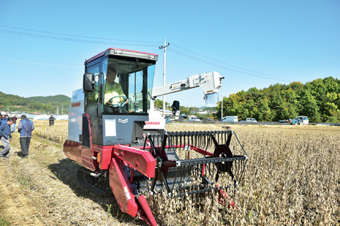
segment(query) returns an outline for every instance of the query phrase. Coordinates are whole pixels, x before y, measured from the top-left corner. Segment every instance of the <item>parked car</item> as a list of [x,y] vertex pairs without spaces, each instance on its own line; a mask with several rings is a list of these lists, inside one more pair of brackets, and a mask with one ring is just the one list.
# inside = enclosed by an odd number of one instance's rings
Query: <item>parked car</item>
[[255,123],[258,121],[254,118],[246,118],[246,120],[242,120],[239,122],[246,122],[251,123]]
[[192,116],[188,116],[188,121],[193,122],[200,122],[201,121],[197,116],[193,115]]
[[248,118],[247,117],[246,122],[254,122],[254,123],[258,121],[254,118]]

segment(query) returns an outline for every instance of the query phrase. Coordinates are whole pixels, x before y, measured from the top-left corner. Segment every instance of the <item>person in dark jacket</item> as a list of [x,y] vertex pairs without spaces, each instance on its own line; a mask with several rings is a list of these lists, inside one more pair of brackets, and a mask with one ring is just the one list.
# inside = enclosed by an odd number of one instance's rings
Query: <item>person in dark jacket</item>
[[10,143],[11,133],[10,126],[12,125],[13,121],[11,118],[6,121],[2,121],[2,123],[0,127],[0,134],[1,140],[3,144],[4,148],[3,149],[0,153],[0,157],[9,158]]
[[7,126],[7,122],[8,118],[6,118],[6,113],[5,112],[1,112],[0,119],[0,127],[2,124],[6,124]]
[[49,119],[49,126],[54,126],[54,121],[55,119],[52,114],[51,117]]
[[35,128],[32,120],[27,119],[26,115],[22,115],[21,117],[21,121],[19,123],[18,127],[18,131],[20,134],[20,144],[22,152],[22,158],[27,158],[29,154],[29,149],[32,132]]

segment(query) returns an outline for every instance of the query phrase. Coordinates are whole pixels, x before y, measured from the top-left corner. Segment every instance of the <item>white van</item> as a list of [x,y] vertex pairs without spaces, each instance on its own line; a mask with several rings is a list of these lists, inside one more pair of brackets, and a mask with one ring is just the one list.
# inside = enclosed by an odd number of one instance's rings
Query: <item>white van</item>
[[223,122],[238,122],[238,116],[226,116],[223,118]]
[[189,117],[188,115],[188,121],[193,122],[200,122],[201,121],[198,117],[194,115],[190,115]]

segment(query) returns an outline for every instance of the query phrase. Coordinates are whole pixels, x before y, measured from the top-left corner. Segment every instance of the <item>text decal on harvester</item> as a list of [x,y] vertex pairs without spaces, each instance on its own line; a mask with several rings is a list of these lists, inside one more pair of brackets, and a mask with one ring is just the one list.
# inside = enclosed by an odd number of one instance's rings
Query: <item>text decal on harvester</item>
[[75,102],[77,103],[72,103],[71,106],[73,107],[77,107],[81,106],[81,102]]
[[145,124],[148,125],[160,125],[160,121],[145,121]]

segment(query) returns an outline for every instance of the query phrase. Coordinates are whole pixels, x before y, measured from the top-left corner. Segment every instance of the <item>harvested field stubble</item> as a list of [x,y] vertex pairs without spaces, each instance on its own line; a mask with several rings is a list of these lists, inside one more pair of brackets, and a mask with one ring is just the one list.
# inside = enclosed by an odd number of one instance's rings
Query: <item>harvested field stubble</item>
[[36,128],[33,133],[43,138],[44,138],[60,143],[64,143],[67,138],[68,134],[68,132],[67,121],[55,121],[55,125],[53,126],[49,126],[47,121],[38,120],[34,120],[34,123]]
[[[204,222],[214,224],[233,224],[237,225],[244,224],[290,225],[297,224],[333,224],[340,223],[339,205],[340,201],[340,139],[339,132],[335,134],[332,127],[329,133],[325,132],[318,134],[314,132],[310,134],[299,132],[300,128],[276,130],[252,126],[233,126],[239,138],[249,157],[246,170],[244,183],[235,190],[234,200],[240,211],[219,207],[219,212],[212,213],[211,218],[216,218],[211,222]],[[190,130],[216,130],[216,125],[194,126],[184,128]],[[199,214],[187,215],[185,221],[193,224],[201,222],[191,219]],[[170,222],[180,223],[182,215],[168,215],[174,219]],[[167,130],[176,130],[177,126],[169,125]],[[231,143],[231,147],[235,147],[235,143]]]
[[[227,192],[239,209],[230,209],[217,204],[217,196],[208,195],[204,200],[192,200],[186,197],[185,203],[174,199],[169,199],[164,196],[148,196],[148,201],[153,211],[157,221],[161,225],[308,225],[329,225],[340,224],[340,213],[339,209],[340,199],[340,163],[340,127],[281,127],[245,126],[232,126],[249,157],[245,173],[245,178],[238,188]],[[78,166],[65,159],[60,146],[67,137],[67,124],[50,127],[37,121],[35,134],[44,137],[59,143],[39,140],[33,137],[31,147],[33,156],[25,162],[17,158],[12,158],[8,164],[17,173],[16,177],[25,193],[46,223],[50,224],[55,221],[60,224],[95,225],[99,222],[104,225],[109,225],[122,223],[126,225],[145,224],[141,221],[135,221],[125,214],[121,214],[118,206],[113,197],[98,197],[85,188],[81,187],[76,181],[76,171]],[[171,124],[167,126],[168,131],[223,130],[220,125],[200,125]],[[234,141],[230,145],[232,150],[239,148]],[[19,146],[14,142],[14,148]],[[0,210],[5,207],[0,205]],[[5,216],[5,220],[11,219]]]

